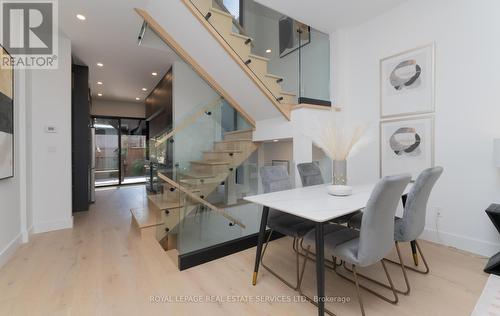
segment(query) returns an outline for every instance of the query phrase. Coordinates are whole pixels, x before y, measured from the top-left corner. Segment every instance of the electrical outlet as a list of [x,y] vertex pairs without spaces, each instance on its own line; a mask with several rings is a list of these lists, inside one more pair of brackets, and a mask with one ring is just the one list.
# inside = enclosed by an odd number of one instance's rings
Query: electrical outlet
[[436,217],[438,218],[442,218],[444,214],[443,213],[443,209],[440,207],[435,207],[436,213]]

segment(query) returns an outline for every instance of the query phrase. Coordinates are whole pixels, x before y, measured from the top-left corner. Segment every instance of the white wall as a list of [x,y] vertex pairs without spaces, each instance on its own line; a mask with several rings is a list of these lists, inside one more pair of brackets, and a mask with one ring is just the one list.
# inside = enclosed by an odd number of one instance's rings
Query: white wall
[[[500,95],[498,71],[500,67],[500,25],[498,19],[500,2],[496,0],[411,0],[387,13],[357,27],[341,30],[332,35],[332,91],[339,103],[349,108],[361,118],[377,126],[379,119],[379,60],[387,56],[432,42],[436,43],[436,98],[435,155],[436,165],[444,166],[444,172],[433,193],[429,204],[425,238],[484,255],[490,255],[498,251],[500,244],[500,237],[483,210],[491,203],[500,201],[500,172],[493,164],[492,142],[494,137],[500,137],[500,109],[498,102]],[[374,142],[348,163],[348,176],[352,183],[376,181],[379,177],[379,164],[378,133]],[[437,208],[442,209],[442,218],[436,219]]]
[[[30,121],[30,129],[31,157],[30,161],[31,177],[31,190],[29,198],[33,216],[33,224],[35,233],[72,227],[72,190],[71,167],[71,41],[63,35],[59,39],[59,68],[55,70],[31,70]],[[58,133],[45,133],[45,126],[55,126]]]
[[105,100],[99,100],[94,97],[91,111],[91,115],[102,116],[121,117],[134,118],[145,118],[146,112],[145,104],[143,103],[123,101]]

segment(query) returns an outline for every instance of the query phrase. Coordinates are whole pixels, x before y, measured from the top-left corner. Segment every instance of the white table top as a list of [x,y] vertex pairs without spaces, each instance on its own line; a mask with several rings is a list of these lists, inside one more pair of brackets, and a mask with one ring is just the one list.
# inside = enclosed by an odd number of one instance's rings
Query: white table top
[[[359,210],[365,207],[368,201],[375,184],[365,185],[353,186],[353,194],[349,196],[345,196],[341,197],[328,194],[326,185],[311,186],[276,192],[245,197],[246,201],[269,207],[283,212],[298,216],[316,222],[325,222],[333,219]],[[405,194],[409,192],[411,185],[408,185],[405,191]]]

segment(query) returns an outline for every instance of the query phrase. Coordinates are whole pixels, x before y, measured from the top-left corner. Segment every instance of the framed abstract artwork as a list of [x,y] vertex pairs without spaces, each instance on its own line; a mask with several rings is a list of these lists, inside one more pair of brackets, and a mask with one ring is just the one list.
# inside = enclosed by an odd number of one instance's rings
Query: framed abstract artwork
[[407,115],[429,113],[434,111],[435,97],[435,52],[434,43],[426,46],[418,48],[385,58],[380,61],[380,109],[381,117],[384,118]]
[[[2,66],[0,69],[0,179],[10,178],[14,176],[14,95],[14,76],[12,68]],[[2,61],[5,58],[10,58],[10,56],[4,48],[0,46],[0,57]]]
[[381,177],[404,173],[411,173],[413,180],[417,177],[420,172],[427,168],[434,166],[434,117],[430,116],[419,117],[382,121],[380,125],[380,173]]

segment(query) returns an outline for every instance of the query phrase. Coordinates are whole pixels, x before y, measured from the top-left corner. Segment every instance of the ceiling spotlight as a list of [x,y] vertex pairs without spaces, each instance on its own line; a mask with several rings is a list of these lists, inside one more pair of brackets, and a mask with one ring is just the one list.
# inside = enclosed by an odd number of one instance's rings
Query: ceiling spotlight
[[101,85],[104,84],[100,81],[97,82],[98,85]]
[[138,97],[134,98],[138,101],[141,99]]
[[278,142],[280,140],[276,139],[274,140],[272,141],[274,142]]
[[97,64],[98,67],[103,67],[104,66],[103,63],[99,62]]
[[142,91],[147,91],[147,88],[142,88]]
[[156,72],[152,72],[152,76],[156,76],[159,74]]
[[266,49],[265,53],[266,51],[266,53],[270,53],[273,51],[270,49]]
[[98,96],[101,97],[104,95],[102,93],[98,93]]
[[86,17],[85,16],[81,14],[78,14],[76,15],[77,19],[78,19],[82,21],[85,21],[86,19]]

